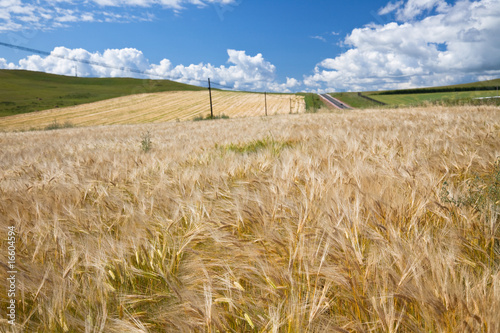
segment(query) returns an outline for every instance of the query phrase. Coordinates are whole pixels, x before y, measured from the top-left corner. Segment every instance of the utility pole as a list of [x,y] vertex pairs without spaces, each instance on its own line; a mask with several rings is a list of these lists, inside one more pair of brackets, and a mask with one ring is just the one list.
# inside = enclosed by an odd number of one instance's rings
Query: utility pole
[[267,112],[267,93],[266,92],[264,93],[265,97],[265,115],[267,116],[268,115]]
[[213,118],[213,107],[212,100],[211,89],[210,78],[208,78],[208,85],[210,100],[211,117],[212,120]]

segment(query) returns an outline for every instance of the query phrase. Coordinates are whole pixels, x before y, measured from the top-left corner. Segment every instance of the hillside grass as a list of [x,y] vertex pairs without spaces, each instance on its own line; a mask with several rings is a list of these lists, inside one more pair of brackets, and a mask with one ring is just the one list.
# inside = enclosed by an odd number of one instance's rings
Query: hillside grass
[[482,81],[455,85],[444,86],[428,87],[421,88],[403,89],[394,90],[382,91],[375,92],[376,94],[381,95],[417,94],[428,93],[446,93],[455,92],[478,91],[490,91],[497,90],[500,86],[500,79],[496,79],[492,80]]
[[[17,311],[16,326],[13,330],[2,315],[0,330],[23,332],[440,332],[500,332],[500,204],[497,199],[500,147],[500,109],[496,107],[434,107],[429,108],[358,110],[342,113],[283,115],[272,117],[138,125],[70,128],[47,131],[0,134],[0,228],[6,233],[8,226],[16,227]],[[7,240],[0,238],[0,262],[7,263]],[[7,309],[7,288],[0,288],[1,308]],[[0,268],[0,279],[7,280],[5,264]],[[144,148],[144,133],[148,133],[148,152]]]
[[[391,94],[387,95],[377,94],[370,94],[369,97],[387,104],[390,106],[417,106],[422,105],[425,103],[473,103],[473,98],[498,96],[498,93],[495,89],[490,91],[472,91],[450,92],[417,93],[407,94]],[[484,103],[489,101],[483,101]]]
[[145,80],[126,78],[84,78],[63,76],[31,71],[17,70],[0,70],[0,117],[55,108],[70,106],[93,102],[127,95],[168,91],[194,91],[205,90],[205,88],[188,85],[166,80]]
[[327,105],[321,99],[318,94],[312,93],[300,93],[296,94],[304,97],[305,104],[305,108],[306,112],[311,113],[315,113],[322,109],[326,109]]
[[439,105],[438,104],[450,106],[457,105],[500,105],[500,100],[476,100],[474,98],[498,96],[498,92],[497,88],[500,87],[500,79],[491,80],[455,85],[408,89],[363,92],[364,95],[388,105],[382,106],[361,97],[355,92],[331,93],[332,96],[356,108],[362,109],[367,108],[423,106],[431,104]]
[[359,96],[357,92],[343,92],[341,93],[331,93],[330,95],[335,98],[345,103],[354,108],[360,109],[371,108],[376,108],[380,107],[380,104],[374,102],[360,96]]

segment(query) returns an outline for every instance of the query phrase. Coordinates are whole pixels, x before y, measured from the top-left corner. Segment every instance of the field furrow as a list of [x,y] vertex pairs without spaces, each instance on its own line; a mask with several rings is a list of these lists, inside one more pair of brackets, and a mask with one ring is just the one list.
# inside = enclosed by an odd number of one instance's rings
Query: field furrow
[[[41,129],[55,122],[62,124],[68,122],[76,126],[84,126],[122,124],[154,123],[178,120],[190,120],[198,116],[206,116],[210,114],[209,96],[207,91],[181,91],[143,94],[121,97],[103,101],[64,108],[60,108],[0,118],[0,130],[18,130]],[[215,116],[224,114],[232,118],[241,117],[261,116],[266,114],[264,94],[254,93],[219,91],[212,91],[214,114]],[[303,97],[294,95],[282,95],[272,94],[267,96],[267,115],[305,112],[305,105]]]

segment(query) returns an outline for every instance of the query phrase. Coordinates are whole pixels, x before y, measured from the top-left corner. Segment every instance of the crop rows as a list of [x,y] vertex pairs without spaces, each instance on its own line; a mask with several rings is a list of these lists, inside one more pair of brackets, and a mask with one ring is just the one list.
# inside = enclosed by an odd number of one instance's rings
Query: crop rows
[[[54,109],[32,113],[0,118],[0,129],[7,130],[19,130],[40,129],[49,125],[55,121],[59,123],[69,122],[76,126],[153,123],[177,120],[190,120],[198,116],[205,116],[210,113],[209,95],[207,91],[185,91],[183,92],[170,92],[141,94],[123,97],[71,107]],[[265,103],[264,94],[220,91],[212,91],[214,116],[224,114],[232,118],[265,115]],[[294,95],[279,95],[267,94],[267,114],[301,113],[305,111],[305,104],[302,97]]]

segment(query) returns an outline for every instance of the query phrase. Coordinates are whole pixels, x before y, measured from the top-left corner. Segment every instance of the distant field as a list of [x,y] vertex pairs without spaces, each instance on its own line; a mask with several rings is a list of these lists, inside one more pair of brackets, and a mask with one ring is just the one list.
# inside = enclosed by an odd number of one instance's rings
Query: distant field
[[481,97],[486,97],[497,96],[497,90],[493,91],[471,91],[449,92],[422,93],[418,94],[392,94],[388,95],[370,94],[369,97],[377,100],[392,106],[399,105],[416,105],[420,104],[424,102],[433,102],[441,100],[448,100],[448,101],[464,99],[471,99]]
[[[474,98],[483,97],[490,97],[498,95],[497,87],[500,87],[500,78],[495,80],[483,81],[456,85],[408,89],[399,90],[379,91],[363,92],[364,95],[386,104],[387,107],[402,106],[414,106],[421,105],[427,102],[433,103],[440,102],[451,105],[466,104],[486,104],[499,105],[494,101],[474,101]],[[331,93],[332,96],[350,105],[355,108],[366,108],[381,107],[380,105],[359,96],[357,92],[345,92],[341,93]]]
[[312,93],[300,93],[297,95],[303,96],[304,98],[306,111],[312,113],[316,112],[320,109],[325,108],[327,107],[323,101],[319,96],[318,94]]
[[[209,92],[205,91],[184,91],[142,94],[117,98],[65,108],[61,108],[0,118],[0,130],[19,130],[42,129],[55,122],[62,124],[68,122],[75,126],[154,123],[176,120],[190,120],[198,116],[206,116],[210,114]],[[241,117],[265,115],[265,102],[263,94],[222,91],[213,91],[214,116],[225,114],[230,117]],[[268,115],[290,113],[305,113],[305,105],[303,97],[294,95],[281,95],[267,94],[267,101]]]
[[380,95],[391,94],[415,94],[426,93],[449,92],[472,91],[480,91],[497,90],[500,86],[500,79],[496,79],[492,80],[482,81],[477,82],[445,86],[429,87],[408,89],[404,89],[384,91],[379,91],[375,93]]
[[0,117],[60,107],[71,106],[134,94],[170,91],[195,91],[206,90],[206,88],[199,87],[166,80],[145,80],[125,78],[83,78],[63,76],[31,71],[17,70],[0,70]]
[[331,93],[330,95],[333,97],[338,99],[354,108],[369,108],[380,107],[380,104],[371,101],[362,97],[358,96],[358,92],[344,92],[342,93]]

